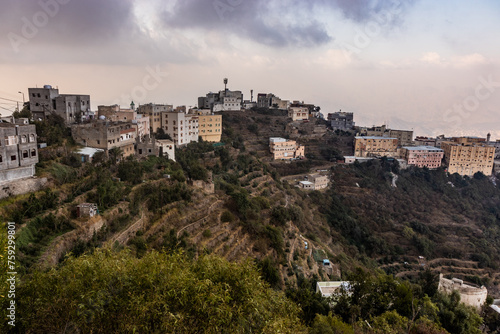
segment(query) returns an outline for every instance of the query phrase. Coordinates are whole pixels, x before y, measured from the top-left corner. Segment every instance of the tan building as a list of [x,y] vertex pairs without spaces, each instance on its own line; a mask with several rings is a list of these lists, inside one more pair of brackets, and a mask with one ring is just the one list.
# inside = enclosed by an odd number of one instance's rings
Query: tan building
[[306,107],[289,107],[288,110],[288,116],[290,119],[291,117],[293,121],[308,120],[309,118],[309,109]]
[[318,190],[327,188],[329,180],[327,175],[323,175],[316,174],[312,175],[307,175],[307,180],[301,181],[299,183],[299,187],[303,189],[314,190]]
[[492,174],[495,150],[495,148],[475,139],[470,140],[468,137],[462,137],[458,138],[453,138],[453,141],[446,141],[441,143],[441,147],[444,152],[444,160],[448,168],[448,172],[452,174],[457,173],[463,176],[472,176],[477,172],[482,172],[483,174],[488,176]]
[[413,145],[413,131],[407,130],[402,130],[388,129],[385,124],[381,126],[378,126],[370,128],[362,128],[359,133],[368,136],[376,136],[394,138],[398,139],[398,145],[403,146],[408,146]]
[[157,129],[162,127],[162,113],[167,112],[173,112],[173,105],[166,105],[154,104],[150,103],[148,104],[142,105],[137,108],[137,113],[142,114],[149,117],[150,127],[150,133],[152,134],[157,132]]
[[287,140],[283,138],[275,137],[270,137],[270,151],[273,155],[274,160],[287,160],[300,158],[305,156],[305,147],[297,144],[297,142],[293,140]]
[[398,142],[397,138],[386,137],[372,136],[355,136],[355,151],[354,153],[356,157],[388,156],[392,156],[393,157],[397,156],[397,150]]
[[71,129],[73,139],[79,144],[84,146],[103,149],[108,154],[110,149],[117,147],[121,149],[123,156],[126,157],[135,153],[134,145],[136,140],[137,128],[136,124],[121,122],[95,121],[95,122],[83,124],[73,125]]
[[157,139],[147,136],[136,141],[136,156],[141,158],[153,155],[156,156],[163,156],[175,161],[175,146],[173,141],[166,139]]
[[401,151],[403,159],[407,161],[408,166],[412,165],[421,168],[426,167],[430,169],[434,169],[440,167],[444,153],[442,149],[439,149],[435,147],[427,146],[416,146],[414,147],[403,147]]

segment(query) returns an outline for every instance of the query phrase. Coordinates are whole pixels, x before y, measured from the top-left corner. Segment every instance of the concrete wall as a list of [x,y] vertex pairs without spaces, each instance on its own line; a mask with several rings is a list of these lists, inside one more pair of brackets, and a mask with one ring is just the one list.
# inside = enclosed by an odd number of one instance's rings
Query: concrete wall
[[19,180],[11,181],[7,183],[0,183],[0,199],[6,198],[6,197],[19,195],[40,190],[47,185],[47,178],[30,178],[28,179],[23,179]]
[[455,290],[459,292],[460,296],[460,301],[465,304],[474,307],[479,308],[485,303],[487,296],[487,290],[483,285],[481,288],[477,288],[470,285],[464,283],[462,280],[454,278],[450,280],[445,278],[440,274],[438,289],[439,291],[447,293],[451,293]]

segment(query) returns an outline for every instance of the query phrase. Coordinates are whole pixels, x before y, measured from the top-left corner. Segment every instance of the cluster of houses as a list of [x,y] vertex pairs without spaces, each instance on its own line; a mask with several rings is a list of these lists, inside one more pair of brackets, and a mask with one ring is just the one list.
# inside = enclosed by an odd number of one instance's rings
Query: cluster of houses
[[[198,107],[178,106],[150,103],[137,106],[132,102],[126,109],[118,105],[98,106],[97,111],[91,111],[89,95],[75,94],[60,94],[58,89],[46,84],[41,88],[28,88],[30,110],[35,120],[46,120],[55,115],[60,116],[71,130],[74,140],[84,147],[77,152],[83,162],[91,161],[96,152],[108,153],[113,149],[118,149],[122,157],[133,155],[144,157],[150,155],[163,155],[175,161],[175,149],[200,140],[217,143],[222,139],[222,112],[247,110],[252,107],[287,110],[287,116],[294,122],[306,122],[313,118],[323,118],[317,106],[299,101],[283,100],[271,93],[259,93],[255,102],[252,89],[250,100],[245,100],[241,91],[232,91],[226,88],[216,93],[211,92],[198,98]],[[419,167],[437,168],[444,164],[448,167],[448,172],[471,176],[478,172],[488,175],[492,174],[495,158],[500,158],[500,141],[491,142],[489,133],[487,138],[469,137],[456,137],[448,138],[441,136],[435,138],[419,137],[413,138],[413,131],[389,129],[384,125],[370,128],[355,126],[353,112],[328,113],[327,121],[332,130],[355,131],[353,147],[354,155],[345,157],[345,163],[360,162],[382,157],[398,159],[403,167],[411,165]],[[38,160],[37,142],[35,128],[28,120],[4,117],[0,129],[0,182],[27,177],[34,175],[34,167]],[[305,158],[305,147],[294,140],[271,136],[269,140],[269,149],[274,160],[293,160]],[[312,187],[307,179],[300,186],[306,189]]]

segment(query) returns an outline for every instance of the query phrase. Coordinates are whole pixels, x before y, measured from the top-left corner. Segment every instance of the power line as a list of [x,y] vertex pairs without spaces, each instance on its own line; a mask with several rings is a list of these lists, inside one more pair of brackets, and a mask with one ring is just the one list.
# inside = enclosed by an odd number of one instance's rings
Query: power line
[[15,107],[14,110],[8,109],[0,106],[0,108],[11,112],[15,111]]
[[22,103],[22,101],[20,101],[9,99],[4,98],[0,97],[0,99],[9,101],[13,102],[17,102]]

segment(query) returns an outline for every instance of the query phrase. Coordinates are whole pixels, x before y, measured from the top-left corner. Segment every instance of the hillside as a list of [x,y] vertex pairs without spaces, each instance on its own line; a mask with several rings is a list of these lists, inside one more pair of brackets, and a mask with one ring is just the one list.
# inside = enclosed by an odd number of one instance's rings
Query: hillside
[[[152,157],[142,161],[127,159],[119,163],[105,161],[83,165],[71,153],[71,145],[49,147],[41,150],[37,174],[49,178],[50,187],[40,192],[6,199],[0,203],[0,213],[4,221],[15,221],[17,225],[20,273],[27,274],[58,266],[66,257],[92,253],[101,248],[117,250],[128,249],[140,259],[153,251],[174,253],[182,250],[192,260],[211,254],[239,264],[253,258],[265,280],[275,289],[303,291],[316,281],[347,279],[359,266],[379,275],[384,272],[420,285],[425,268],[436,274],[440,272],[488,287],[490,293],[499,297],[500,189],[495,185],[496,179],[478,175],[472,179],[447,174],[442,170],[410,169],[400,170],[396,162],[383,160],[351,165],[337,163],[338,157],[352,153],[352,134],[332,133],[321,120],[290,124],[282,111],[257,111],[224,113],[223,146],[214,147],[211,143],[193,143],[176,152],[177,163],[161,157]],[[306,147],[306,160],[290,162],[274,162],[268,150],[268,139],[277,136],[294,138]],[[322,191],[305,191],[295,187],[296,180],[302,180],[303,175],[319,170],[330,177],[330,188]],[[76,206],[82,202],[98,203],[100,215],[94,219],[76,218]],[[317,310],[308,315],[304,308],[303,318],[310,324],[316,313],[329,314]],[[301,296],[291,293],[295,302],[312,296],[305,292]],[[329,259],[332,266],[323,266],[322,259]],[[392,186],[393,176],[397,174],[396,187]]]

